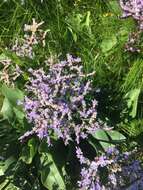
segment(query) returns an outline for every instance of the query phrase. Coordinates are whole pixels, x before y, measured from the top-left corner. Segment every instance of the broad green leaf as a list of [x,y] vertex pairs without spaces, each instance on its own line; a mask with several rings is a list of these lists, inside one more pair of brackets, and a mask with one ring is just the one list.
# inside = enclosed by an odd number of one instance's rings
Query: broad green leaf
[[95,134],[92,134],[92,138],[93,137],[98,140],[107,141],[109,141],[109,138],[107,134],[104,130],[100,129],[96,131]]
[[14,107],[13,106],[13,110],[17,119],[19,122],[20,123],[24,124],[23,123],[23,120],[25,116],[24,112],[23,112],[20,110]]
[[100,150],[101,148],[101,147],[105,150],[110,147],[115,145],[111,144],[111,140],[110,140],[108,135],[107,135],[106,131],[105,131],[101,129],[100,129],[96,131],[95,134],[90,135],[93,137],[91,139],[89,138],[88,142],[94,147],[96,151]]
[[8,87],[4,84],[1,89],[1,93],[7,98],[12,105],[17,106],[17,101],[19,100],[23,100],[24,96],[23,92],[18,89],[14,88],[10,88]]
[[9,119],[7,120],[11,121],[13,117],[13,111],[12,106],[7,98],[5,98],[3,102],[2,109],[1,108],[1,113],[4,119]]
[[26,146],[22,149],[22,153],[20,159],[24,162],[28,164],[31,164],[34,157],[37,151],[38,147],[38,143],[36,139],[33,138],[29,140],[27,146]]
[[105,151],[109,148],[112,147],[116,146],[114,145],[113,144],[101,141],[99,142],[102,147]]
[[108,133],[107,134],[110,136],[111,140],[116,141],[122,141],[126,140],[126,137],[124,135],[117,131],[111,130],[106,132]]
[[[38,150],[40,154],[45,153],[49,153],[49,151],[52,155],[53,159],[55,162],[59,170],[62,171],[63,175],[65,175],[65,166],[67,159],[68,155],[67,153],[69,150],[64,144],[62,141],[58,141],[57,139],[55,140],[53,140],[53,147],[48,147],[47,143],[44,139],[41,143],[38,149]],[[60,153],[59,155],[59,151],[60,149]]]
[[103,40],[101,44],[101,49],[103,53],[105,53],[111,50],[117,43],[117,39],[115,35],[111,35],[111,36],[104,39]]
[[49,153],[43,153],[41,157],[41,162],[42,168],[40,174],[41,172],[41,181],[44,186],[50,190],[54,190],[54,188],[58,189],[59,190],[65,190],[66,188],[63,178],[60,173],[58,168],[54,160],[53,159],[52,155]]

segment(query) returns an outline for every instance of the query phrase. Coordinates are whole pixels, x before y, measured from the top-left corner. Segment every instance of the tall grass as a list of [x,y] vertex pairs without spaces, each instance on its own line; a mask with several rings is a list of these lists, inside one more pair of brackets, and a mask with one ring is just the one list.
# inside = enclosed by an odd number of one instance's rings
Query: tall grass
[[[1,0],[0,3],[0,53],[4,52],[6,47],[12,47],[16,38],[22,38],[24,25],[32,22],[32,18],[35,18],[37,22],[44,21],[43,29],[48,31],[46,38],[46,45],[44,49],[38,47],[35,59],[29,63],[24,60],[24,67],[26,71],[30,66],[34,67],[41,65],[43,60],[48,57],[57,57],[61,59],[65,58],[66,54],[69,53],[81,57],[84,64],[84,69],[86,73],[95,71],[94,84],[96,88],[100,88],[100,92],[94,94],[99,102],[98,109],[98,117],[110,125],[115,127],[122,131],[130,137],[136,139],[140,134],[142,138],[142,118],[143,114],[142,105],[143,64],[142,57],[143,53],[138,54],[136,53],[133,54],[125,51],[125,43],[127,42],[129,34],[134,31],[136,26],[134,21],[130,18],[124,20],[120,19],[121,11],[117,0],[43,0],[42,4],[40,0],[25,0],[23,5],[20,0],[9,0],[5,1]],[[9,145],[16,141],[16,138],[12,139],[10,134],[16,129],[5,131],[5,124],[2,123],[3,127],[0,137],[2,137],[4,142],[0,148],[3,152],[3,148],[5,141]],[[31,183],[38,183],[39,187],[42,183],[38,181],[38,175],[35,168],[38,163],[34,163],[34,166],[25,166],[26,170],[27,170],[36,176],[36,180]],[[22,146],[17,144],[16,144],[18,152]],[[32,184],[28,185],[24,188],[31,188]],[[10,141],[6,138],[7,132],[10,139]],[[0,95],[1,103],[3,99]],[[17,177],[20,173],[15,173]],[[141,40],[141,49],[143,44]],[[137,139],[137,141],[142,141]],[[40,188],[45,188],[41,186]]]

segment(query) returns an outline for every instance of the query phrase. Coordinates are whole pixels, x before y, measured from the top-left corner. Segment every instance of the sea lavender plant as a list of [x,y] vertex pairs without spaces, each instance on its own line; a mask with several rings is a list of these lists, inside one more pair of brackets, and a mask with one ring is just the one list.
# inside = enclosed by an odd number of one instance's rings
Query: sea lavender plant
[[76,153],[79,160],[82,166],[83,166],[81,170],[81,179],[78,183],[80,189],[89,190],[112,190],[131,189],[128,187],[135,187],[139,190],[143,189],[143,169],[141,163],[137,160],[135,158],[136,151],[132,152],[128,152],[120,153],[116,148],[112,148],[108,149],[106,153],[102,155],[97,157],[92,161],[88,160],[90,159],[85,158],[80,148],[78,146]]
[[49,145],[50,143],[50,135],[53,134],[59,138],[63,139],[65,144],[68,144],[70,140],[75,139],[78,144],[81,138],[86,138],[88,134],[100,128],[100,126],[96,119],[97,113],[96,106],[97,108],[97,103],[96,99],[90,100],[86,98],[89,93],[92,89],[91,79],[89,80],[90,75],[92,75],[95,73],[91,73],[86,76],[83,72],[83,68],[80,64],[81,61],[80,58],[74,58],[70,55],[67,55],[67,60],[54,64],[49,65],[48,74],[42,69],[37,70],[29,69],[31,76],[28,83],[25,87],[28,94],[25,98],[24,107],[28,121],[34,125],[33,129],[20,138],[21,141],[31,134],[36,134],[40,139],[47,138]]
[[138,22],[140,30],[143,30],[143,1],[141,0],[120,0],[120,5],[123,11],[122,19],[123,18],[125,18],[131,16]]
[[141,51],[139,47],[140,40],[140,36],[141,32],[139,31],[135,32],[134,32],[129,35],[127,43],[126,42],[125,47],[126,51],[129,51],[135,53],[133,52],[137,52],[140,53]]
[[[35,54],[33,50],[34,46],[41,43],[44,47],[45,45],[45,39],[47,32],[40,29],[39,28],[44,22],[37,23],[33,17],[33,23],[30,25],[25,24],[24,27],[24,31],[27,32],[24,36],[24,38],[20,40],[18,39],[16,39],[15,43],[10,50],[10,51],[15,52],[17,56],[24,57],[28,57],[32,59],[33,59]],[[0,59],[0,64],[2,67],[1,71],[0,72],[0,80],[4,82],[8,85],[14,86],[14,82],[23,72],[19,66],[14,64],[13,63],[11,59],[5,56]]]
[[141,0],[120,0],[120,5],[123,11],[122,17],[121,18],[133,17],[134,20],[136,20],[139,26],[139,30],[138,31],[131,34],[130,34],[127,44],[126,43],[125,48],[127,51],[134,52],[140,52],[140,49],[137,47],[139,43],[139,39],[140,35],[143,30],[143,1]]
[[47,32],[48,31],[44,31],[38,28],[44,23],[43,21],[39,23],[36,22],[34,18],[33,19],[33,23],[30,25],[25,24],[24,27],[24,31],[26,32],[23,39],[21,39],[21,43],[19,39],[16,39],[15,43],[12,48],[12,52],[13,51],[18,55],[16,56],[24,57],[25,57],[25,56],[30,58],[33,59],[35,55],[33,49],[35,45],[42,43],[43,46],[45,46],[45,39]]
[[22,74],[22,71],[18,65],[14,66],[16,65],[13,65],[12,60],[6,57],[5,57],[0,60],[0,64],[2,67],[2,68],[0,72],[0,81],[3,82],[9,86],[14,86],[14,83],[17,78]]

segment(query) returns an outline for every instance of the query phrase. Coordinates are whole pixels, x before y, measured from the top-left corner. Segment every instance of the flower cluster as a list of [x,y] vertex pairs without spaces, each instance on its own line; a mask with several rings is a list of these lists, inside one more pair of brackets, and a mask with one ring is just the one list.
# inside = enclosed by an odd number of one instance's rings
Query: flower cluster
[[12,48],[12,52],[13,50],[18,56],[23,57],[25,56],[31,58],[31,60],[34,56],[34,52],[33,49],[34,45],[36,45],[42,43],[43,46],[45,46],[45,39],[47,32],[46,30],[45,32],[42,30],[38,28],[45,22],[43,22],[37,23],[33,17],[33,23],[30,25],[25,24],[24,29],[25,32],[28,32],[24,35],[24,39],[21,39],[21,43],[17,38],[15,42],[15,43]]
[[74,138],[78,144],[81,138],[86,138],[88,133],[94,131],[100,127],[99,123],[96,120],[97,110],[96,112],[97,100],[90,100],[87,97],[92,89],[91,86],[91,81],[86,77],[95,74],[93,73],[86,75],[83,72],[83,68],[80,64],[80,58],[74,58],[70,55],[67,55],[67,61],[62,61],[56,64],[49,64],[48,74],[47,75],[43,69],[35,70],[30,69],[31,76],[29,80],[29,84],[25,86],[29,96],[25,97],[24,107],[28,121],[34,125],[33,129],[20,138],[22,140],[28,136],[28,135],[35,134],[41,139],[46,137],[49,143],[51,134],[55,134],[58,138],[62,138],[66,144]]
[[[34,58],[35,53],[34,53],[33,49],[36,44],[42,43],[43,46],[45,46],[45,39],[47,32],[47,31],[45,32],[39,28],[43,23],[44,22],[37,23],[34,18],[33,21],[32,25],[29,25],[25,24],[24,29],[25,32],[27,32],[21,42],[17,38],[15,43],[10,50],[13,52],[15,52],[17,56],[24,57]],[[1,68],[2,68],[0,72],[0,80],[4,82],[8,85],[14,86],[14,82],[23,72],[19,66],[17,64],[15,65],[10,58],[2,54],[1,53],[0,65],[1,63]]]
[[120,5],[123,11],[123,13],[122,17],[125,18],[131,16],[138,22],[139,26],[140,29],[143,30],[143,1],[141,0],[120,0]]
[[136,52],[140,53],[140,51],[141,51],[139,47],[140,37],[141,32],[139,31],[135,32],[134,32],[130,34],[127,42],[125,46],[126,51],[133,52],[133,53]]
[[78,183],[80,189],[89,190],[111,190],[132,189],[143,189],[143,169],[141,163],[137,160],[133,158],[133,156],[136,152],[126,152],[121,154],[118,150],[114,148],[110,148],[105,154],[95,158],[93,161],[91,161],[83,156],[83,154],[80,148],[79,149],[78,147],[76,152],[80,162],[83,166],[81,170],[81,179]]
[[14,83],[17,78],[22,74],[22,72],[19,66],[18,65],[14,66],[12,63],[12,60],[7,57],[2,57],[4,58],[0,59],[0,63],[2,67],[2,68],[0,72],[0,81],[2,81],[3,82],[9,86],[9,85],[14,86]]
[[122,18],[126,18],[131,16],[134,19],[138,22],[139,27],[139,31],[135,32],[131,34],[130,35],[127,43],[125,47],[126,50],[132,52],[140,52],[140,49],[138,48],[139,42],[139,38],[141,33],[143,29],[143,1],[141,0],[120,0],[120,5],[123,11],[123,13]]

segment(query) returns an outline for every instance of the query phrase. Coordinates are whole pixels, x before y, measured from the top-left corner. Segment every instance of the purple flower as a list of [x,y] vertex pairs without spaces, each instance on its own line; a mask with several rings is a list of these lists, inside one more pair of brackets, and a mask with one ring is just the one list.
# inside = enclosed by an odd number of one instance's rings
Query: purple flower
[[139,28],[140,29],[136,32],[132,33],[129,37],[128,41],[125,46],[125,48],[127,51],[134,52],[139,52],[141,51],[138,46],[139,45],[139,41],[140,35],[143,30],[143,1],[141,0],[119,0],[121,8],[123,11],[122,17],[120,18],[124,18],[131,17],[135,20],[137,21]]
[[[84,159],[84,164],[81,163],[82,167],[80,175],[81,179],[78,183],[80,189],[91,190],[91,189],[112,190],[129,189],[127,190],[134,189],[141,189],[142,186],[143,188],[143,168],[141,164],[138,160],[135,160],[135,158],[136,152],[123,153],[119,152],[115,147],[115,153],[113,148],[109,150],[108,151],[108,152],[98,157],[97,157],[92,161],[91,161],[83,156],[82,152],[79,148],[76,156],[80,159],[78,160]],[[107,183],[102,177],[103,175],[105,179],[108,179]],[[105,171],[105,167],[108,172],[106,174]],[[128,156],[128,161],[127,158],[127,154]],[[129,187],[130,188],[125,188],[125,187]]]
[[[46,75],[43,69],[36,70],[30,69],[29,71],[31,75],[29,82],[25,87],[28,95],[25,98],[24,103],[23,101],[25,111],[28,121],[34,125],[34,132],[40,139],[45,138],[49,138],[49,132],[55,134],[58,138],[62,138],[65,144],[68,144],[71,140],[75,140],[79,144],[80,140],[87,137],[89,133],[90,133],[101,127],[96,120],[97,110],[97,101],[93,99],[87,103],[86,96],[91,92],[92,88],[92,82],[87,79],[84,74],[82,65],[80,65],[80,58],[75,58],[71,55],[67,55],[67,60],[55,64],[49,65],[49,69]],[[73,139],[73,135],[75,138]]]
[[137,21],[139,24],[140,29],[143,30],[143,26],[142,28],[143,22],[143,1],[141,0],[130,0],[124,1],[126,0],[120,0],[120,5],[123,11],[123,13],[122,17],[125,18],[131,16],[136,20],[137,20]]
[[78,147],[76,147],[76,155],[78,159],[79,159],[81,164],[86,163],[86,161],[80,148]]

